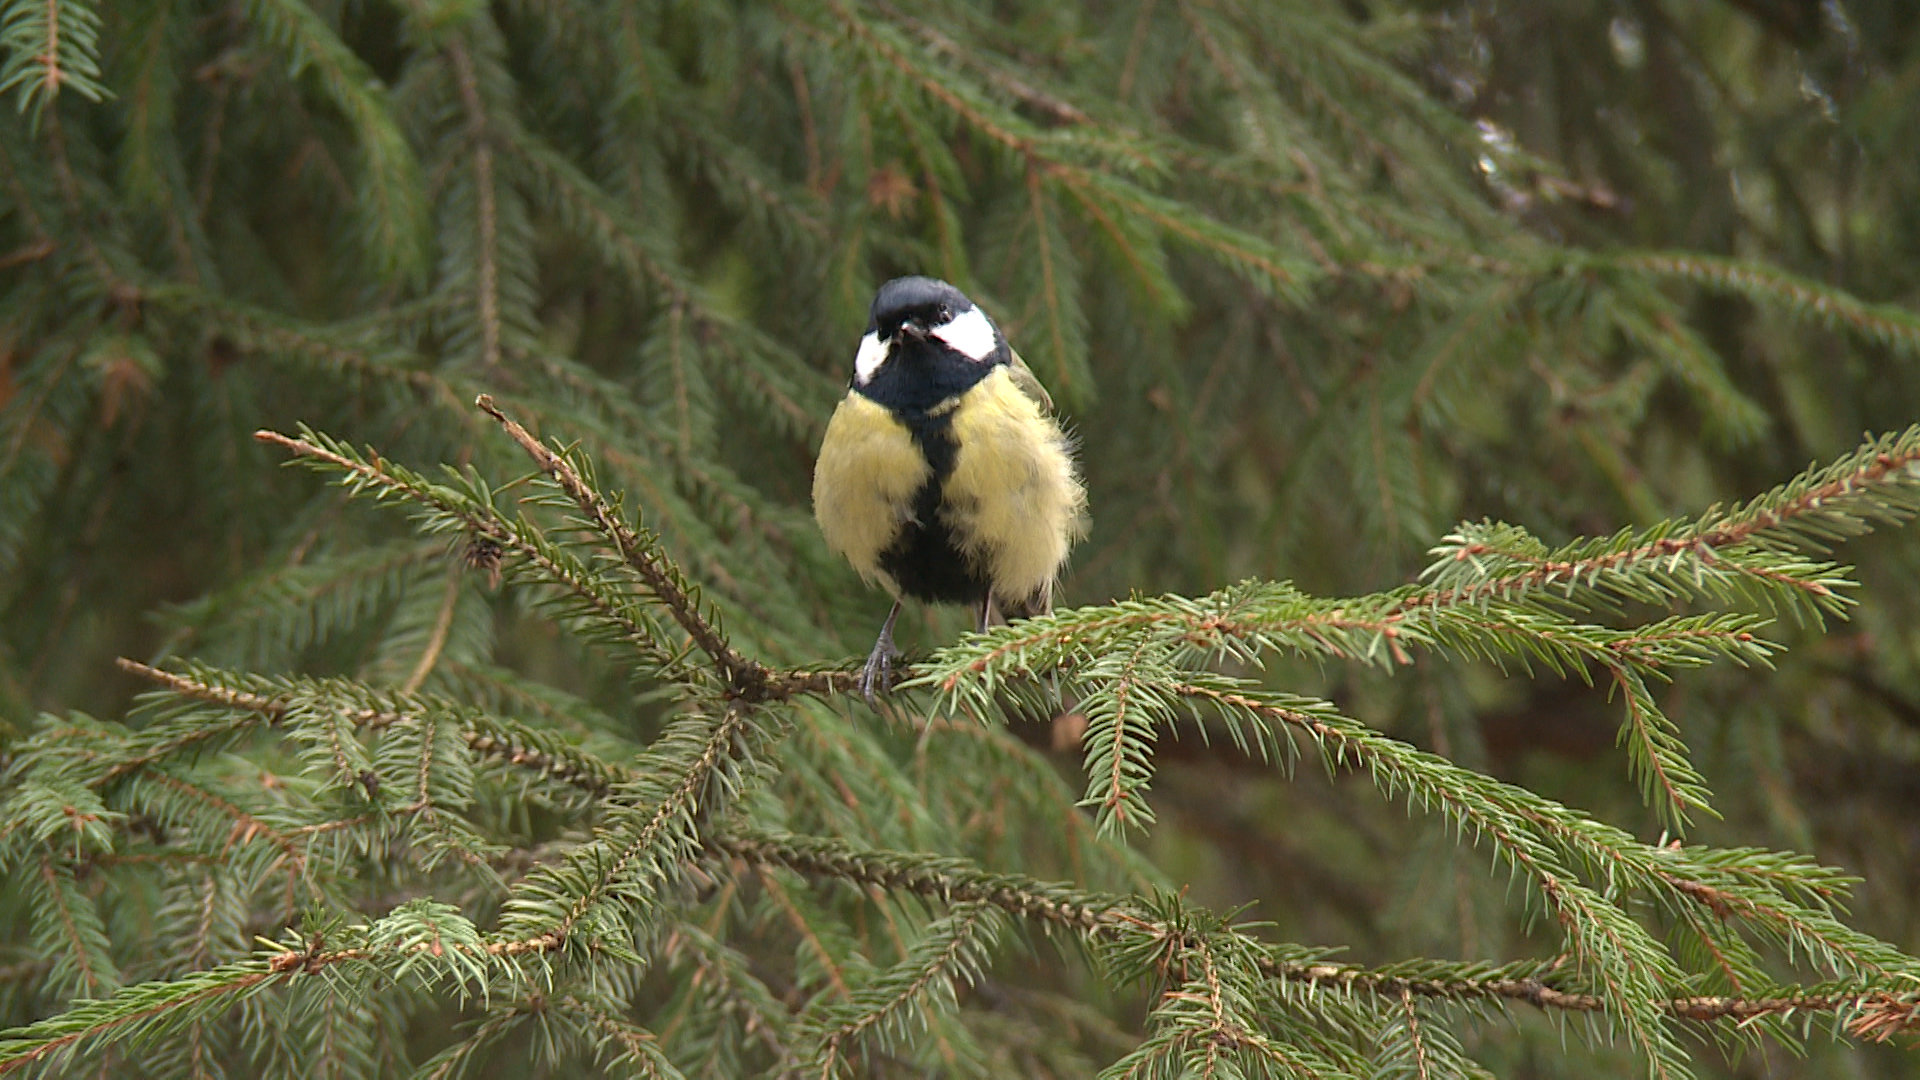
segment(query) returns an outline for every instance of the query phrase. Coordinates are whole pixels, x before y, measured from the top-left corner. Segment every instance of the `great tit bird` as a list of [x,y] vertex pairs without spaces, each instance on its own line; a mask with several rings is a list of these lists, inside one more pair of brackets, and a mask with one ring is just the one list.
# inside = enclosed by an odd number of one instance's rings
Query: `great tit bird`
[[861,675],[861,691],[870,700],[898,656],[891,634],[904,599],[975,605],[981,630],[1010,617],[1026,617],[1050,611],[1053,585],[1073,542],[1086,532],[1086,495],[1077,473],[1070,442],[1052,416],[1051,398],[987,315],[959,290],[945,281],[916,276],[890,280],[878,290],[856,355],[850,389],[828,424],[817,462],[812,491],[816,518],[830,547],[846,557],[860,576],[889,590],[895,601]]

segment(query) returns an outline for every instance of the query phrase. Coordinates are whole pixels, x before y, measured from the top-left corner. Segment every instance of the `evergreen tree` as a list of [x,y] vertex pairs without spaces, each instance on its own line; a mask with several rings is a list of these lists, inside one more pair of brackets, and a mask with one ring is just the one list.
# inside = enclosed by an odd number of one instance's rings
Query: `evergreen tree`
[[[1920,731],[1920,545],[1901,533],[1860,538],[1920,510],[1920,26],[1902,1],[1141,0],[1083,5],[681,0],[0,0],[0,185],[0,1074],[204,1076],[1171,1076],[1905,1075],[1920,1014],[1920,839],[1911,828]],[[1076,424],[1096,521],[1054,614],[969,636],[964,611],[916,613],[902,632],[913,662],[876,710],[848,691],[886,602],[823,549],[805,504],[810,463],[879,280],[913,271],[949,278],[991,310]]]

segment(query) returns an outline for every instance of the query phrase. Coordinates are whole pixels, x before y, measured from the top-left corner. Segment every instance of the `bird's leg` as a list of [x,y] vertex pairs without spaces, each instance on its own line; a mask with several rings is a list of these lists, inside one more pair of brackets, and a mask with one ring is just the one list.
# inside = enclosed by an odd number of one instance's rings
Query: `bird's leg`
[[896,599],[885,621],[860,678],[860,691],[869,705],[874,705],[874,688],[877,682],[889,682],[892,661],[902,655],[895,646],[892,631],[902,606],[901,600]]
[[992,626],[992,617],[994,608],[991,590],[982,599],[978,611],[977,631],[984,634]]

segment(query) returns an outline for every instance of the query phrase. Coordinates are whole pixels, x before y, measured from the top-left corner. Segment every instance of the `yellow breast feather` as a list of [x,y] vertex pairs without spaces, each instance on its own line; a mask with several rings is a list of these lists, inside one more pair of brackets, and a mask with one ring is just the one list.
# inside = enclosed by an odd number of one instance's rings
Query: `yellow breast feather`
[[813,501],[817,520],[830,548],[844,556],[860,575],[898,595],[898,585],[880,566],[880,556],[896,539],[902,523],[912,518],[914,495],[929,477],[930,467],[905,426],[880,405],[857,393],[848,393],[831,420],[817,460],[813,486]]
[[959,454],[944,489],[943,515],[966,553],[987,568],[997,599],[1018,606],[1049,590],[1073,542],[1086,533],[1086,494],[1075,472],[1068,441],[1056,423],[1003,366],[968,390],[953,415],[953,431]]

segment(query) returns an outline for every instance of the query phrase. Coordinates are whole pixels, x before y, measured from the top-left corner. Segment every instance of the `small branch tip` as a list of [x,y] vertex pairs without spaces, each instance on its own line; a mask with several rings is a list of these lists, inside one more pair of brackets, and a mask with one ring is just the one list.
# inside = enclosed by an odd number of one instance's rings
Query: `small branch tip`
[[254,438],[258,441],[275,445],[299,454],[308,452],[306,443],[300,440],[269,429],[259,429],[254,434]]

